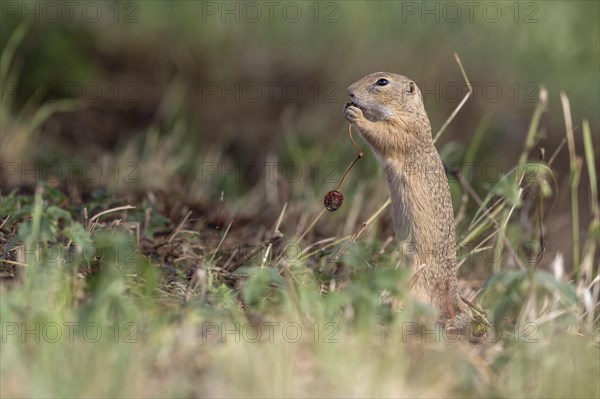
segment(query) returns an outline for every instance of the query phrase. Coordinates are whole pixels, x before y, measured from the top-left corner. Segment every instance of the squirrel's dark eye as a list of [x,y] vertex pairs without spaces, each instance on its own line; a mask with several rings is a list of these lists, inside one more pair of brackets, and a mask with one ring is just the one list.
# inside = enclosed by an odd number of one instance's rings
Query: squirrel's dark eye
[[409,93],[413,93],[415,88],[414,83],[415,82],[410,82],[408,86],[408,88],[407,92]]
[[382,78],[378,80],[377,80],[375,84],[375,85],[380,86],[385,86],[389,84],[389,81],[387,79],[383,78]]

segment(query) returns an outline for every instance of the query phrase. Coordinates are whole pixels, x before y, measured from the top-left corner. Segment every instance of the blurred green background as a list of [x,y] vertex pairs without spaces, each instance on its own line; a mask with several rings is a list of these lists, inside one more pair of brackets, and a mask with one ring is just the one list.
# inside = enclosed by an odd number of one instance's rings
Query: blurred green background
[[[15,72],[3,86],[3,103],[14,98],[13,109],[20,109],[40,87],[33,101],[39,102],[78,95],[91,102],[87,117],[99,119],[100,124],[86,127],[92,131],[75,133],[79,126],[60,125],[41,139],[58,144],[54,139],[76,136],[74,140],[111,145],[154,122],[165,122],[175,112],[183,112],[191,121],[199,153],[207,142],[220,142],[241,157],[254,159],[267,150],[278,150],[290,126],[303,138],[314,139],[326,146],[338,141],[345,123],[340,111],[346,100],[345,87],[365,74],[378,70],[402,73],[416,80],[423,90],[434,129],[442,124],[466,90],[452,54],[457,51],[475,88],[474,96],[444,139],[467,143],[486,113],[492,114],[486,145],[495,158],[504,159],[523,137],[541,84],[550,91],[550,112],[545,121],[550,149],[563,137],[563,123],[558,94],[561,89],[569,95],[576,125],[583,117],[590,119],[593,131],[597,131],[599,119],[599,3],[594,1],[500,2],[287,2],[264,3],[183,1],[174,3],[154,2],[84,2],[75,6],[68,3],[4,2],[2,6],[1,48],[19,24],[30,25],[14,60]],[[175,79],[181,84],[182,99],[164,97]]]

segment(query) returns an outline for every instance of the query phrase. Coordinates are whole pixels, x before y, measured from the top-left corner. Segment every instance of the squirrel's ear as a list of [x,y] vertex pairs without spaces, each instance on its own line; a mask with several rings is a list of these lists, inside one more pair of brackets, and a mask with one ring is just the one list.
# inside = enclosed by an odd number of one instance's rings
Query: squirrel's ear
[[409,93],[413,93],[415,89],[415,85],[413,81],[409,82],[407,92]]

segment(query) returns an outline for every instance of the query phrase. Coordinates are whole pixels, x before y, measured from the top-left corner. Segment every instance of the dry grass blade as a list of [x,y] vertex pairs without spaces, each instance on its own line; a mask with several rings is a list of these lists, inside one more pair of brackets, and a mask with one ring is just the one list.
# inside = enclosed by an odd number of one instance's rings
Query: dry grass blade
[[279,230],[280,225],[283,219],[283,217],[287,208],[287,203],[285,203],[275,224],[273,228],[273,233],[272,231],[273,236],[270,240],[264,255],[263,255],[261,263],[261,268],[264,268],[265,265],[272,248],[274,239],[281,237],[281,233]]
[[167,242],[170,243],[171,243],[174,238],[180,231],[183,226],[189,217],[191,215],[192,211],[189,211],[170,236]]
[[332,242],[336,240],[336,238],[334,237],[330,237],[315,242],[310,244],[305,248],[302,250],[301,255],[303,255],[309,251],[313,248],[323,244],[327,244]]
[[[357,233],[345,236],[306,255],[299,259],[299,261],[304,261],[308,259],[319,252],[332,247],[336,246],[341,243],[349,240],[356,241],[360,236],[375,219],[391,204],[391,200],[389,197],[380,208],[371,215],[367,221],[363,223],[361,227]],[[339,257],[347,248],[349,243],[344,249],[338,252],[335,259],[339,259]]]
[[375,219],[391,204],[391,198],[388,198],[378,209],[374,214],[372,214],[370,218],[365,222],[363,224],[360,229],[356,234],[352,236],[352,240],[357,240],[360,236]]
[[127,205],[123,206],[110,209],[107,210],[99,213],[91,217],[88,222],[88,232],[91,234],[94,230],[97,224],[100,217],[110,213],[112,213],[124,210],[135,209],[135,207],[130,205]]
[[357,240],[368,227],[391,203],[391,198],[388,198],[371,216],[367,221],[363,223],[360,229],[354,234],[348,237],[349,241],[350,240],[342,250],[337,253],[335,259],[339,259],[339,257],[343,255],[350,245]]
[[467,86],[468,91],[461,101],[442,126],[436,134],[433,140],[434,144],[439,138],[453,119],[464,105],[469,97],[472,95],[473,90],[471,85],[469,81],[463,66],[457,53],[453,53],[458,64],[462,74],[464,80]]
[[565,122],[566,134],[570,160],[571,206],[573,246],[573,262],[575,275],[577,279],[579,275],[580,252],[579,245],[579,222],[578,199],[578,189],[582,161],[576,154],[574,134],[569,99],[565,93],[561,92],[560,94]]
[[10,219],[11,215],[10,213],[3,221],[0,225],[0,229],[2,229],[8,221]]
[[590,186],[590,207],[595,218],[600,218],[599,210],[598,185],[595,156],[594,151],[590,126],[588,120],[583,120],[583,132],[584,146]]
[[538,127],[542,114],[547,110],[548,100],[548,93],[546,88],[541,85],[539,95],[539,100],[534,112],[534,114],[530,123],[524,145],[524,148],[520,156],[518,163],[519,170],[524,166],[527,161],[528,155],[538,139]]
[[215,257],[218,252],[228,233],[234,220],[232,219],[228,225],[217,247],[213,253],[210,260],[208,261],[209,265],[212,265]]
[[548,162],[548,166],[552,165],[554,162],[557,156],[562,149],[566,143],[566,138],[562,138],[561,142],[554,152],[550,158]]
[[301,242],[312,229],[320,218],[325,212],[325,209],[322,209],[319,213],[311,223],[306,229],[300,236],[297,241],[300,242]]
[[0,259],[1,262],[8,264],[19,266],[28,267],[29,265],[25,263],[21,262],[13,261],[4,259]]

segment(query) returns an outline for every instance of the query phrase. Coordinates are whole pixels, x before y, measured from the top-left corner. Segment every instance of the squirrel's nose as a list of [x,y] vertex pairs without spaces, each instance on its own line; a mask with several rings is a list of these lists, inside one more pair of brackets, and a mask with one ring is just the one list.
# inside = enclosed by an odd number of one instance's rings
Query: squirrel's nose
[[348,89],[347,91],[348,95],[352,98],[356,97],[355,96],[354,92],[352,90]]

